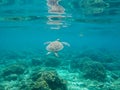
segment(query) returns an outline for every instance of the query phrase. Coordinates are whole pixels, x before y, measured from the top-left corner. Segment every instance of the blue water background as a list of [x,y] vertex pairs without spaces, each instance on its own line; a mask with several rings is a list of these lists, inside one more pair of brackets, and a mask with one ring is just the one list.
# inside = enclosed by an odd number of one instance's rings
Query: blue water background
[[[63,24],[61,25],[51,25],[46,23],[50,20],[47,18],[51,15],[55,15],[57,14],[52,14],[48,12],[49,7],[46,5],[47,1],[45,0],[8,0],[8,2],[6,3],[0,4],[0,51],[6,50],[21,51],[23,50],[28,51],[45,50],[45,47],[44,42],[49,41],[53,41],[57,39],[58,37],[61,41],[65,41],[69,43],[70,43],[71,47],[70,46],[69,50],[74,51],[76,50],[81,51],[87,49],[95,49],[102,48],[110,50],[115,50],[119,51],[120,49],[120,7],[118,6],[119,0],[114,1],[110,0],[104,0],[109,3],[110,3],[110,6],[103,11],[102,13],[98,13],[97,15],[91,14],[85,15],[83,11],[80,11],[81,9],[78,3],[76,2],[80,3],[81,0],[70,0],[72,1],[65,0],[61,0],[59,4],[65,9],[65,14],[59,14],[65,17],[59,21]],[[21,17],[25,19],[20,20],[18,17]],[[30,19],[26,20],[27,17],[30,17]],[[17,17],[17,19],[13,18]]]

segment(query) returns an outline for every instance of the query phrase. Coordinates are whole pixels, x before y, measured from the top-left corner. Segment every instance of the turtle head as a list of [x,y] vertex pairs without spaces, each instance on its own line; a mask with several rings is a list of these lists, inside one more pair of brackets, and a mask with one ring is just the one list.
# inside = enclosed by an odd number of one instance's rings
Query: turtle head
[[60,41],[59,37],[57,40],[58,41]]

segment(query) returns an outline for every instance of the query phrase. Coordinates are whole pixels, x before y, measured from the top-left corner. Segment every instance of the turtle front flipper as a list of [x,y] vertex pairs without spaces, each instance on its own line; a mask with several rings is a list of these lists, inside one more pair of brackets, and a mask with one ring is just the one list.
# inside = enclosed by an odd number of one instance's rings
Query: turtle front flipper
[[66,42],[62,42],[62,44],[67,46],[70,47],[70,44]]
[[49,44],[52,42],[50,41],[46,42],[45,41],[44,45]]

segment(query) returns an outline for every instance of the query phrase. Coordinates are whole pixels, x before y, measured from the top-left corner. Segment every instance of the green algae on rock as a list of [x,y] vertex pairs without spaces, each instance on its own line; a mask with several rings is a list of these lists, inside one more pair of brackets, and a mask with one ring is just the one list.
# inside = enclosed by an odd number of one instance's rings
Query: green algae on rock
[[[66,81],[65,81],[58,76],[57,72],[52,70],[53,71],[49,70],[40,71],[42,70],[38,71],[40,70],[37,71],[30,75],[29,81],[28,79],[29,84],[21,85],[20,89],[23,89],[24,87],[24,90],[29,90],[27,89],[32,90],[67,90],[67,88]],[[24,82],[27,83],[27,81]]]
[[36,81],[37,84],[38,80],[40,82],[44,82],[45,84],[45,81],[47,85],[45,86],[47,86],[52,90],[67,90],[66,84],[64,80],[60,79],[56,72],[54,71],[42,71],[44,72],[39,72],[37,77],[35,81]]

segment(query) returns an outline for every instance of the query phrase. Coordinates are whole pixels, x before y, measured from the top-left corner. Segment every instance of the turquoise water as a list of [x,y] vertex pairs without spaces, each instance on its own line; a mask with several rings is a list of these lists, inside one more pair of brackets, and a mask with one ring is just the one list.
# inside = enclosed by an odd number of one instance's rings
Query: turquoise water
[[[120,0],[114,0],[116,1],[110,0],[0,0],[0,69],[1,67],[0,74],[0,86],[1,86],[0,90],[68,90],[94,90],[111,90],[119,90],[120,86],[120,70],[119,72],[120,66],[120,6]],[[44,71],[48,71],[52,68],[57,72],[59,77],[63,78],[67,83],[66,85],[67,89],[63,88],[60,88],[63,83],[61,84],[54,82],[54,85],[51,85],[53,82],[49,83],[47,82],[46,78],[44,81],[48,83],[47,84],[46,88],[42,86],[44,86],[40,81],[38,87],[36,84],[37,80],[32,80],[30,85],[25,84],[25,87],[22,83],[26,83],[30,82],[31,78],[36,77],[33,75],[39,69]],[[47,56],[46,54],[47,52],[45,42],[58,40],[56,39],[60,39],[60,42],[66,42],[70,44],[70,48],[65,45],[62,50],[57,52],[60,57],[56,57],[53,52]],[[100,63],[100,69],[95,69],[94,71],[94,66],[97,68],[96,65],[99,66]],[[102,75],[96,71],[99,71],[103,73]],[[89,75],[89,71],[94,73]],[[17,69],[12,71],[13,67]],[[21,73],[18,73],[20,68]],[[106,78],[102,81],[101,78]],[[93,86],[90,84],[93,83]]]

